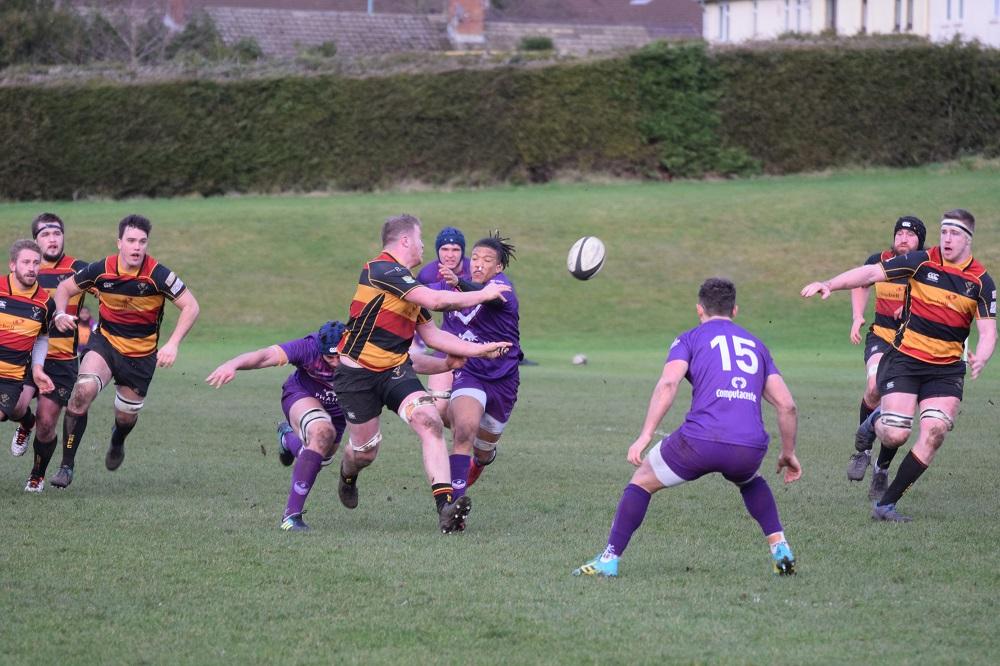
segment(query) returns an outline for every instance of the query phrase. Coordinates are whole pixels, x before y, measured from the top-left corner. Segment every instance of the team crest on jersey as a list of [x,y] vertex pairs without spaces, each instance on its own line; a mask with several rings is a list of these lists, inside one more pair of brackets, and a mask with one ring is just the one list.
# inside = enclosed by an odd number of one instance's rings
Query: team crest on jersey
[[39,319],[42,312],[41,308],[37,306],[33,306],[32,309],[32,319],[35,320]]
[[976,283],[969,281],[965,281],[965,294],[970,297],[974,293],[977,286]]
[[149,287],[148,283],[143,282],[139,282],[137,286],[138,291],[140,295],[144,295],[148,291]]

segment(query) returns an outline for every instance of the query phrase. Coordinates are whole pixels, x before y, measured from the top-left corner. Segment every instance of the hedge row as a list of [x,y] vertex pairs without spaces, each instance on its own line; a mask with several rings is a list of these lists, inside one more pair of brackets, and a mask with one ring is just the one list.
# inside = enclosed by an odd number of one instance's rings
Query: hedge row
[[705,173],[790,172],[847,164],[909,165],[974,153],[1000,153],[1000,57],[997,52],[970,46],[924,46],[855,50],[822,48],[707,53],[703,47],[658,44],[625,58],[534,69],[509,68],[362,79],[315,77],[217,83],[201,81],[123,85],[0,88],[0,197],[18,199],[181,194],[322,189],[369,189],[407,180],[468,183],[545,181],[560,169],[654,175],[698,176]]

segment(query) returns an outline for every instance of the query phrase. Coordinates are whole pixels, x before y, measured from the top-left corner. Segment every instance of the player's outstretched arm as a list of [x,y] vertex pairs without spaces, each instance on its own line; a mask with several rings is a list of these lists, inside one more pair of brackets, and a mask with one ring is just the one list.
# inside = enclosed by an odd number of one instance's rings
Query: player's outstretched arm
[[417,373],[427,375],[438,374],[461,368],[464,366],[467,360],[465,357],[449,355],[444,358],[422,354],[416,354],[411,357],[414,369]]
[[462,309],[498,299],[506,300],[503,295],[511,290],[510,285],[495,283],[489,283],[479,290],[475,291],[442,291],[434,290],[424,286],[417,287],[406,293],[404,299],[433,311],[444,311]]
[[172,302],[180,311],[180,315],[168,342],[157,351],[157,367],[170,367],[175,362],[180,343],[193,326],[200,313],[200,306],[191,291],[187,290]]
[[463,340],[452,334],[441,330],[432,320],[418,326],[417,331],[428,346],[454,356],[467,357],[477,357],[498,358],[507,352],[512,345],[508,342],[473,343]]
[[784,483],[792,483],[801,477],[802,470],[795,453],[796,449],[797,425],[797,407],[791,394],[781,375],[773,374],[768,376],[764,389],[764,398],[776,408],[781,442],[781,451],[778,458],[777,465],[778,474],[784,471]]
[[74,278],[71,277],[61,281],[52,297],[55,305],[55,314],[53,320],[53,324],[55,328],[62,332],[68,332],[76,328],[76,317],[66,313],[66,308],[71,297],[83,292],[78,286]]
[[281,347],[277,345],[272,346],[241,354],[225,362],[215,369],[205,380],[210,385],[217,388],[232,381],[238,371],[280,366],[287,363],[287,357]]
[[627,461],[636,466],[642,463],[643,453],[654,436],[656,429],[671,407],[676,395],[680,383],[683,379],[688,369],[688,362],[680,360],[676,360],[666,363],[656,385],[653,390],[649,403],[641,432],[637,438],[630,446],[627,453]]
[[886,275],[880,264],[871,264],[853,268],[840,274],[829,280],[809,283],[800,292],[801,296],[808,298],[819,293],[823,299],[828,298],[831,292],[835,291],[869,286],[877,282],[886,280]]
[[997,338],[997,331],[996,320],[983,318],[976,321],[978,336],[978,341],[974,352],[970,351],[968,355],[968,363],[972,379],[976,379],[989,361],[995,349]]

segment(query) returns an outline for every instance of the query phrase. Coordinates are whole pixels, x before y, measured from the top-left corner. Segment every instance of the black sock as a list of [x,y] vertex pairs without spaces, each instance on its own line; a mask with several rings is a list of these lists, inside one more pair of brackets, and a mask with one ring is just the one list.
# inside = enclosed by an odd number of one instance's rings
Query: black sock
[[76,453],[80,445],[87,423],[87,413],[77,415],[72,413],[67,409],[64,416],[63,423],[63,454],[61,466],[73,467]]
[[917,480],[924,472],[928,468],[918,460],[910,451],[899,466],[896,476],[883,496],[877,503],[882,506],[896,503],[902,496]]
[[123,446],[126,438],[136,425],[137,421],[134,421],[128,424],[123,424],[116,421],[111,436],[111,446],[118,448]]
[[439,483],[435,484],[432,484],[432,491],[436,504],[439,513],[446,504],[450,504],[453,500],[454,489],[451,483]]
[[860,407],[859,414],[859,425],[865,422],[868,417],[874,410],[874,408],[871,408],[862,400]]
[[894,458],[899,448],[890,448],[882,445],[879,452],[876,463],[877,467],[883,469],[887,469]]
[[27,407],[25,413],[21,418],[16,420],[25,430],[29,431],[33,429],[36,421],[35,417],[31,411],[30,407]]
[[44,477],[50,461],[54,454],[58,441],[55,437],[49,442],[43,442],[36,436],[33,443],[34,461],[31,476],[36,477]]

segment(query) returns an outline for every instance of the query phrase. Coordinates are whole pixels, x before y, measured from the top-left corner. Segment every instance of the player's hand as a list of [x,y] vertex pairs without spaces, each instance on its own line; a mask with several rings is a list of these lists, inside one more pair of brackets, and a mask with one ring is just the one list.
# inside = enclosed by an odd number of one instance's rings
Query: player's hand
[[481,345],[482,348],[478,356],[493,359],[499,358],[507,354],[512,346],[512,343],[508,342],[493,342],[491,343],[485,343]]
[[443,265],[440,265],[439,270],[439,275],[449,286],[453,287],[457,286],[459,279],[453,270]]
[[800,464],[794,453],[786,454],[783,453],[779,455],[777,462],[777,473],[784,471],[784,483],[789,484],[797,480],[801,477],[802,471]]
[[55,385],[51,379],[39,364],[32,366],[32,378],[40,394],[49,394],[55,390]]
[[487,302],[499,299],[506,302],[505,293],[511,291],[511,286],[505,284],[490,282],[479,292],[484,295],[483,302]]
[[852,343],[856,345],[861,343],[861,339],[860,330],[865,322],[864,317],[860,318],[855,318],[852,323],[850,334],[850,339]]
[[825,282],[812,282],[805,286],[800,293],[802,297],[807,298],[819,293],[824,300],[828,298],[831,292],[829,283]]
[[212,372],[204,381],[215,388],[219,388],[224,385],[230,382],[235,378],[237,370],[228,362],[221,365]]
[[463,368],[467,361],[467,357],[459,356],[448,354],[445,359],[445,364],[449,370],[453,370]]
[[75,329],[77,325],[77,317],[66,313],[62,313],[54,317],[53,323],[58,330],[64,333],[69,332]]
[[650,437],[640,436],[633,443],[629,448],[627,454],[627,461],[634,466],[639,466],[642,462],[643,458],[643,454],[650,440]]
[[974,352],[970,350],[967,357],[967,364],[971,374],[971,379],[976,379],[985,366],[987,361],[979,359]]
[[166,368],[171,367],[174,363],[176,359],[178,351],[177,345],[171,343],[167,343],[157,351],[157,367]]

